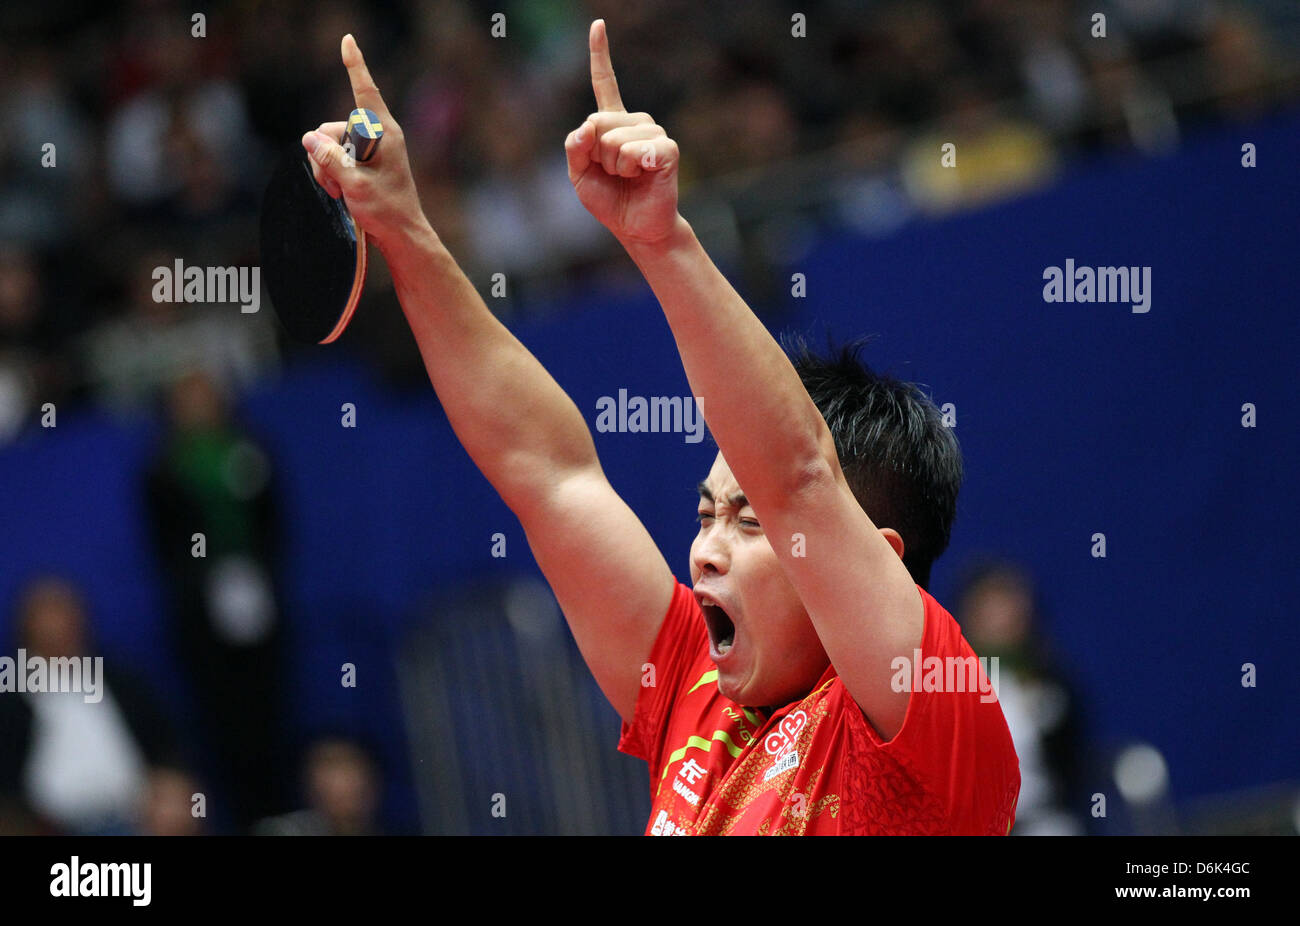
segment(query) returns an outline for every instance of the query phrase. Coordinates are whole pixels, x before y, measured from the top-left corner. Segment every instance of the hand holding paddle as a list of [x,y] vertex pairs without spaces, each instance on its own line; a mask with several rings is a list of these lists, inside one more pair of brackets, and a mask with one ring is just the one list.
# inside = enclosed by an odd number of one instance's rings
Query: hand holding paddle
[[310,157],[313,175],[332,197],[342,195],[346,200],[353,217],[382,250],[411,224],[424,222],[410,169],[402,130],[388,109],[368,70],[355,40],[350,34],[343,38],[341,46],[342,60],[347,70],[357,108],[373,111],[383,128],[384,141],[370,160],[362,160],[359,152],[354,159],[341,144],[346,128],[343,122],[325,123],[303,136],[302,142]]
[[264,194],[261,219],[261,266],[275,310],[291,336],[308,342],[328,343],[340,336],[350,321],[361,294],[367,264],[366,237],[383,250],[399,244],[403,235],[428,224],[421,211],[400,128],[387,109],[351,34],[343,38],[341,49],[357,108],[346,122],[325,123],[303,136],[302,144],[309,157],[295,156],[279,164]]

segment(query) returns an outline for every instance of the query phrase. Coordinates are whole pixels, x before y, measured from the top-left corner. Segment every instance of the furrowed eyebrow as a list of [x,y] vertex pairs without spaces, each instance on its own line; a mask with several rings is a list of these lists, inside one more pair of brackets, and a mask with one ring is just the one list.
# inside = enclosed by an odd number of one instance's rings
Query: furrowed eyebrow
[[[748,507],[749,503],[747,497],[742,493],[737,493],[726,499],[726,504],[731,507],[737,509]],[[711,503],[715,503],[715,498],[711,490],[705,482],[700,482],[697,487],[700,496]]]

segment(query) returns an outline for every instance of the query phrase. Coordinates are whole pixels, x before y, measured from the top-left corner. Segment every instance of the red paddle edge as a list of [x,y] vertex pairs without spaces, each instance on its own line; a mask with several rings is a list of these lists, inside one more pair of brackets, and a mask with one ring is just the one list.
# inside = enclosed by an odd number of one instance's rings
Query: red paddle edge
[[365,233],[357,227],[355,221],[349,216],[356,234],[357,248],[357,259],[353,285],[347,304],[336,325],[329,335],[318,343],[323,345],[331,343],[340,337],[349,324],[356,310],[365,279],[368,259]]
[[[348,217],[351,222],[357,246],[357,254],[353,285],[347,304],[336,325],[329,335],[318,343],[327,345],[340,337],[349,324],[356,310],[365,279],[367,267],[367,257],[366,236],[349,213]],[[357,160],[368,160],[373,153],[382,137],[381,135],[371,140],[365,155]],[[344,141],[348,138],[350,131],[345,132]],[[374,115],[367,111],[367,116]]]

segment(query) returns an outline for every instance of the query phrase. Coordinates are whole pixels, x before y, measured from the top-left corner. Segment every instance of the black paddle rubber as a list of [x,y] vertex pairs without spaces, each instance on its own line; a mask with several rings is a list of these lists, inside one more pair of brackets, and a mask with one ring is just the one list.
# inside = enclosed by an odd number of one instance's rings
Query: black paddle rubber
[[335,200],[315,181],[305,152],[300,151],[281,160],[264,191],[260,222],[261,269],[270,298],[280,322],[291,337],[309,343],[328,343],[340,334],[354,311],[364,277],[366,261],[365,243],[341,198]]

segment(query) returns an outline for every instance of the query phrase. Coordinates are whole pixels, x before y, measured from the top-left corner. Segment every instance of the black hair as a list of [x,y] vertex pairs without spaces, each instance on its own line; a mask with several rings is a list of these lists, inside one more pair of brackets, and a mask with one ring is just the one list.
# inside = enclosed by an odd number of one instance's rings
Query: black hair
[[860,339],[818,356],[800,336],[783,339],[794,366],[832,433],[842,470],[857,500],[877,528],[894,528],[904,541],[903,561],[916,584],[928,588],[932,564],[948,546],[963,474],[961,453],[956,439],[932,399],[917,386],[874,371],[859,356],[869,339]]

